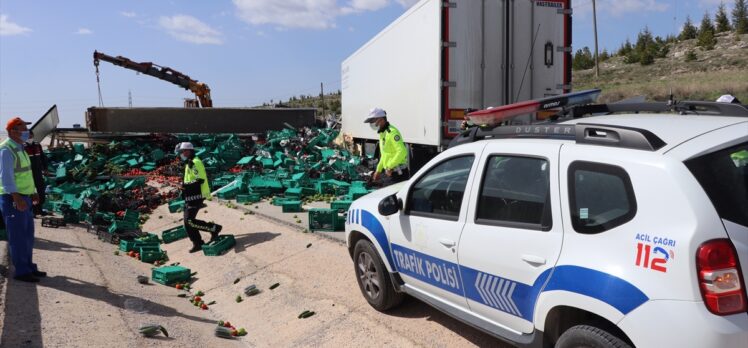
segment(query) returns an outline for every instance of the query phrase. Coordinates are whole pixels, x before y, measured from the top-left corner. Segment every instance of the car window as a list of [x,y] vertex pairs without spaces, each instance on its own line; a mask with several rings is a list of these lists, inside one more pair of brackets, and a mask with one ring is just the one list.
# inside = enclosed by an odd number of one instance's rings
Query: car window
[[432,168],[417,181],[411,188],[408,213],[415,215],[421,215],[454,220],[458,218],[466,185],[475,156],[462,156],[445,160]]
[[550,213],[550,185],[549,164],[547,160],[539,158],[500,156],[493,156],[488,159],[483,178],[477,205],[476,223],[543,230],[550,229],[552,219]]
[[569,168],[569,197],[571,210],[572,224],[576,231],[582,233],[599,233],[621,225],[633,219],[636,213],[636,202],[630,179],[626,171],[616,166],[587,162],[573,162]]
[[721,218],[725,219],[744,226],[748,226],[748,142],[733,147],[712,153],[687,161],[686,165],[696,178],[704,189]]

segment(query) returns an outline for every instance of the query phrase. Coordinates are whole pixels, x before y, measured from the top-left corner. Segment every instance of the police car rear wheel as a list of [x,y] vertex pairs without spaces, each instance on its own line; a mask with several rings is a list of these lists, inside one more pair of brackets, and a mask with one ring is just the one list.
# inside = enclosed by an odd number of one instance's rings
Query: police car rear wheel
[[354,265],[358,283],[362,293],[371,306],[380,311],[384,311],[394,307],[401,303],[404,296],[403,294],[396,292],[385,267],[374,246],[368,240],[360,240],[356,245],[354,251]]
[[561,335],[555,345],[556,348],[632,348],[629,344],[610,333],[597,327],[586,325],[578,325],[570,328]]

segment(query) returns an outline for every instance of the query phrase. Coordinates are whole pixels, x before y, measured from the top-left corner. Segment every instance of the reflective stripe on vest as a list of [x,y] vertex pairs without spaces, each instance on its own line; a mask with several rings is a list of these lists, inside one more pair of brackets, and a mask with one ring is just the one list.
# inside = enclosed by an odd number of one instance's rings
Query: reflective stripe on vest
[[[35,187],[32,172],[30,159],[28,155],[22,147],[18,147],[12,140],[7,139],[0,143],[0,148],[8,148],[10,151],[14,159],[14,176],[16,187],[19,194],[30,195],[35,193]],[[0,193],[5,193],[3,189],[0,186]]]

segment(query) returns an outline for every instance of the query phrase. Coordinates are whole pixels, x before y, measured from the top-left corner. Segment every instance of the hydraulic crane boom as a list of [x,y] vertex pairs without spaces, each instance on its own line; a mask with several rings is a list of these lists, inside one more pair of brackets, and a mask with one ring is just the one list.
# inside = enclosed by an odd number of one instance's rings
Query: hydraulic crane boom
[[105,61],[124,68],[136,71],[140,73],[148,75],[170,82],[194,93],[198,100],[201,107],[205,108],[212,107],[212,100],[210,94],[210,88],[205,84],[192,79],[188,76],[180,72],[167,67],[160,66],[151,62],[135,62],[127,58],[121,56],[113,57],[97,51],[93,53],[94,63],[98,73],[98,66],[100,61]]

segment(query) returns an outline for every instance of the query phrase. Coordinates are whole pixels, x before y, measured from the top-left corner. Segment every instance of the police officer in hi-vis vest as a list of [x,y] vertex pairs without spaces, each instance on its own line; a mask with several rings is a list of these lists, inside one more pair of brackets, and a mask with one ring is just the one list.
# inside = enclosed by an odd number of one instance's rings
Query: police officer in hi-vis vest
[[380,108],[373,108],[369,113],[364,122],[369,124],[372,129],[378,132],[379,136],[379,143],[380,159],[371,181],[377,181],[383,172],[390,179],[389,182],[391,184],[408,180],[410,176],[408,164],[408,151],[401,134],[398,129],[391,125],[387,120],[387,116],[386,111]]
[[12,263],[15,269],[14,274],[14,279],[26,282],[38,282],[40,277],[45,277],[46,273],[38,270],[37,265],[33,263],[32,256],[34,241],[34,226],[32,205],[38,204],[38,197],[32,171],[30,158],[23,148],[23,143],[29,139],[28,123],[16,116],[8,122],[6,126],[8,138],[0,143],[0,205],[8,237],[9,250]]
[[188,252],[193,253],[201,250],[204,243],[199,231],[211,232],[211,237],[210,241],[214,241],[217,237],[223,226],[217,224],[211,223],[196,219],[197,214],[202,207],[205,199],[210,199],[211,195],[207,176],[203,162],[195,155],[194,145],[188,142],[184,142],[177,145],[175,152],[179,153],[181,159],[185,164],[185,169],[183,183],[183,197],[185,201],[184,214],[184,225],[189,238],[193,242],[193,247]]

